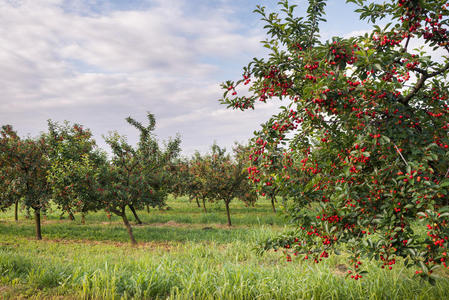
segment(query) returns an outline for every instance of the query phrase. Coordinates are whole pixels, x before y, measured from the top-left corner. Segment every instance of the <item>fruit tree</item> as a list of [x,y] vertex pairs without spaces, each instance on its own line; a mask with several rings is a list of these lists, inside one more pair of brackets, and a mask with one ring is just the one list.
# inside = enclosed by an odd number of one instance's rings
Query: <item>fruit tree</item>
[[237,146],[234,150],[235,157],[232,157],[224,148],[220,148],[217,144],[213,144],[210,153],[204,157],[204,180],[209,190],[210,198],[217,201],[223,201],[225,205],[227,216],[228,226],[232,226],[230,214],[230,203],[234,198],[238,198],[247,204],[251,204],[257,200],[257,194],[254,193],[247,179],[247,175],[244,170],[244,160],[238,155],[240,148]]
[[25,208],[34,210],[35,222],[35,233],[38,240],[42,239],[41,228],[41,211],[47,209],[49,201],[50,188],[47,182],[47,175],[50,165],[47,153],[48,147],[43,137],[21,139],[10,125],[6,125],[1,127],[0,136],[0,150],[2,162],[5,162],[5,166],[2,165],[1,170],[0,192],[6,197],[2,201],[0,207],[11,202],[5,200],[14,197],[23,199],[23,204]]
[[99,181],[104,185],[103,190],[103,194],[106,199],[105,207],[107,211],[111,212],[121,217],[128,232],[132,245],[137,243],[133,234],[132,228],[126,215],[126,208],[129,207],[133,213],[138,223],[142,223],[138,217],[135,210],[143,207],[147,205],[153,206],[159,206],[163,205],[166,199],[168,191],[165,180],[169,176],[168,172],[165,168],[178,154],[180,150],[180,140],[178,137],[167,142],[165,148],[161,148],[152,133],[155,127],[155,120],[154,115],[147,113],[148,125],[144,126],[132,118],[127,118],[127,122],[139,130],[140,138],[137,147],[134,147],[127,142],[125,138],[116,133],[112,134],[106,138],[106,142],[110,145],[113,154],[112,161],[100,177]]
[[70,216],[75,212],[81,212],[82,216],[81,221],[84,225],[87,212],[101,209],[103,207],[98,179],[101,174],[102,168],[106,163],[106,155],[97,149],[91,131],[78,124],[70,125],[67,121],[63,125],[50,121],[48,122],[49,130],[45,137],[49,146],[48,155],[50,159],[51,166],[48,172],[47,179],[51,187],[53,200],[63,212],[68,212]]
[[[356,5],[360,18],[374,24],[370,33],[349,38],[334,37],[326,41],[319,38],[319,25],[325,21],[325,0],[309,0],[305,17],[297,17],[294,6],[284,0],[279,2],[280,13],[267,13],[263,6],[256,9],[266,24],[268,37],[264,44],[271,52],[266,58],[255,59],[243,70],[243,78],[236,82],[230,81],[223,84],[225,91],[221,102],[232,108],[243,110],[253,108],[256,102],[267,102],[278,98],[285,102],[278,114],[271,116],[254,139],[255,148],[251,158],[256,168],[258,160],[270,160],[271,149],[278,145],[284,149],[286,155],[307,181],[297,181],[298,186],[290,190],[300,206],[308,208],[313,214],[298,215],[299,231],[290,237],[268,241],[267,247],[283,247],[303,258],[319,261],[331,254],[343,242],[351,253],[351,268],[348,275],[357,280],[363,273],[359,258],[364,254],[379,259],[383,267],[391,269],[398,258],[404,258],[406,265],[420,266],[416,273],[429,279],[435,267],[446,266],[449,241],[449,91],[448,79],[449,65],[449,3],[445,0],[402,0],[379,2],[360,0],[346,0]],[[245,84],[249,89],[249,94],[239,95]],[[412,49],[416,44],[421,45],[420,49]]]

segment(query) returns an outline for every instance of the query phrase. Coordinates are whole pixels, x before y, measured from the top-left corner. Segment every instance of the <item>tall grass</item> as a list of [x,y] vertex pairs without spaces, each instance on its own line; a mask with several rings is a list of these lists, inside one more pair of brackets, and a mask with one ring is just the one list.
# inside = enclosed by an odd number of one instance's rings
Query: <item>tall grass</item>
[[[259,256],[252,250],[258,241],[279,233],[283,227],[266,225],[273,216],[267,205],[249,217],[256,222],[250,228],[242,222],[237,228],[229,229],[217,225],[220,220],[201,223],[195,216],[189,226],[157,226],[153,223],[145,226],[136,226],[136,235],[140,243],[137,247],[128,246],[126,232],[113,219],[111,224],[102,224],[102,214],[92,214],[87,225],[78,225],[67,220],[44,224],[44,241],[32,240],[32,222],[26,220],[16,224],[7,216],[0,222],[0,294],[4,299],[26,297],[32,298],[103,299],[445,299],[449,298],[449,280],[443,276],[432,286],[413,277],[413,270],[404,269],[399,262],[392,271],[381,269],[376,262],[363,261],[369,272],[362,281],[347,280],[340,269],[347,261],[345,257],[334,256],[318,264],[297,259],[290,263],[285,261],[281,254],[272,252]],[[179,223],[190,214],[197,213],[193,204],[172,200],[169,204],[174,208],[167,212],[171,221]],[[49,215],[49,220],[58,220],[53,215]],[[266,214],[267,218],[260,216]]]
[[[152,299],[156,298],[183,299],[355,299],[447,299],[449,295],[449,280],[441,278],[435,286],[413,279],[413,272],[399,266],[391,271],[380,269],[376,264],[367,262],[370,273],[361,281],[346,280],[336,266],[342,261],[336,256],[322,263],[316,264],[302,261],[286,262],[275,253],[269,253],[261,257],[257,256],[251,249],[251,243],[237,241],[227,244],[189,242],[182,244],[162,245],[151,248],[145,247],[131,248],[109,244],[59,244],[57,248],[52,241],[45,243],[24,239],[15,239],[13,246],[2,246],[0,253],[0,282],[8,285],[25,286],[44,295],[63,295],[83,299]],[[253,236],[267,234],[267,228],[253,231]],[[18,296],[12,292],[9,297]]]

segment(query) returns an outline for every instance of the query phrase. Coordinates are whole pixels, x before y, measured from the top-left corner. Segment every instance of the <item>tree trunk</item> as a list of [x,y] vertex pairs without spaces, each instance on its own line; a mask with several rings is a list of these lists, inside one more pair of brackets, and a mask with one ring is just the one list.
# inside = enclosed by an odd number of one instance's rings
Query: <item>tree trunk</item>
[[204,197],[202,200],[204,213],[207,213],[206,204],[205,206],[206,200]]
[[41,227],[40,209],[34,209],[35,217],[35,221],[36,239],[38,240],[42,240]]
[[229,205],[230,201],[228,202],[229,201],[225,201],[226,211],[227,215],[228,225],[230,227],[232,226],[231,221],[230,214]]
[[146,209],[148,214],[150,213],[150,209],[149,205],[146,205]]
[[142,222],[138,216],[133,205],[129,205],[130,208],[136,220],[137,224],[142,224]]
[[86,213],[84,212],[82,212],[81,217],[81,224],[85,225],[85,217]]
[[134,237],[133,233],[132,228],[126,216],[125,210],[123,208],[123,210],[122,215],[121,215],[125,226],[128,232],[130,239],[132,245],[137,245],[137,243]]
[[196,196],[195,200],[197,204],[198,208],[201,208],[201,206],[197,197]]
[[14,218],[15,216],[15,221],[18,222],[18,207],[19,199],[16,199],[15,204],[15,211]]
[[275,202],[275,196],[271,196],[271,200],[272,208],[273,212],[276,213]]
[[72,212],[70,210],[69,213],[69,218],[71,221],[75,221],[75,218]]

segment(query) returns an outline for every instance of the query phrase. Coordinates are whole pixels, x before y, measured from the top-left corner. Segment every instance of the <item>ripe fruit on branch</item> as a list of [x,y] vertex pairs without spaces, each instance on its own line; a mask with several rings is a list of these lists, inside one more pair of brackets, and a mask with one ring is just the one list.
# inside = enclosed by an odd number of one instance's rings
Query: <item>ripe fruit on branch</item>
[[[449,60],[433,60],[425,53],[411,53],[409,46],[413,41],[424,41],[425,45],[448,54],[449,12],[447,3],[398,0],[381,4],[351,0],[358,8],[361,18],[374,22],[384,17],[393,23],[389,27],[374,26],[372,33],[352,38],[337,37],[323,43],[318,36],[319,22],[324,20],[325,0],[309,1],[306,18],[296,17],[293,7],[285,0],[280,2],[282,12],[274,21],[262,6],[255,10],[265,22],[270,38],[266,43],[273,52],[267,59],[255,59],[244,69],[245,79],[250,77],[250,96],[230,97],[226,91],[220,101],[230,107],[243,109],[252,108],[255,101],[267,102],[279,98],[284,100],[279,112],[268,120],[254,138],[249,175],[255,183],[260,178],[258,189],[268,194],[263,188],[279,187],[279,192],[293,200],[292,214],[300,229],[291,237],[268,242],[266,248],[291,245],[291,240],[298,238],[300,242],[294,251],[317,262],[331,254],[342,243],[353,252],[354,262],[362,254],[376,256],[387,269],[393,268],[398,257],[409,257],[410,263],[423,269],[422,275],[428,276],[433,267],[445,265],[441,258],[449,246],[449,82]],[[278,168],[273,168],[272,158],[280,157],[277,152],[289,153],[290,158]],[[361,279],[360,264],[356,264],[353,278]],[[226,83],[222,86],[236,88],[242,81]],[[429,229],[428,236],[420,236],[422,229]],[[282,184],[284,178],[289,178],[288,184]],[[427,228],[425,224],[438,224]],[[306,209],[311,215],[302,213]]]

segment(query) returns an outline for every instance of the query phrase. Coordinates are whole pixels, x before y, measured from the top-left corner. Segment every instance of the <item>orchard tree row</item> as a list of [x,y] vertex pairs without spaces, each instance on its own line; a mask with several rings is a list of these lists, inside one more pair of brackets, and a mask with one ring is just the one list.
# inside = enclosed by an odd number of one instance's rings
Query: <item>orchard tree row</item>
[[15,217],[17,221],[17,212],[19,201],[26,209],[34,212],[36,239],[42,239],[41,228],[41,213],[49,208],[52,201],[62,210],[71,216],[75,213],[81,213],[83,222],[86,214],[90,211],[105,210],[108,214],[112,213],[122,218],[132,243],[136,244],[130,223],[126,214],[126,208],[130,209],[138,222],[141,222],[135,210],[147,207],[163,206],[169,192],[170,175],[169,168],[180,152],[180,138],[169,139],[165,147],[161,147],[153,134],[156,119],[149,112],[146,126],[129,117],[126,121],[140,131],[140,138],[137,146],[130,145],[125,138],[117,133],[110,134],[105,140],[111,148],[112,156],[109,160],[107,155],[97,147],[90,131],[77,124],[71,125],[67,122],[62,125],[49,121],[48,131],[37,138],[20,138],[10,125],[2,126],[0,133],[0,210],[4,210],[15,204]]
[[388,1],[346,0],[356,7],[361,19],[373,23],[372,30],[362,35],[350,37],[334,37],[324,41],[319,35],[321,22],[325,22],[326,0],[309,0],[304,17],[298,16],[294,6],[283,0],[279,2],[280,12],[268,12],[260,6],[255,10],[266,24],[267,38],[262,44],[271,52],[264,58],[256,58],[244,68],[242,78],[237,81],[228,81],[223,84],[224,92],[221,102],[230,108],[243,110],[254,109],[256,103],[266,103],[278,98],[284,103],[279,113],[271,117],[253,139],[249,175],[254,182],[267,189],[266,193],[279,191],[296,200],[291,212],[298,223],[298,232],[267,241],[264,249],[283,248],[289,261],[294,255],[317,262],[337,252],[340,245],[344,245],[351,252],[349,276],[357,280],[364,272],[359,258],[367,256],[380,261],[383,268],[392,269],[399,258],[403,258],[406,266],[418,266],[417,274],[432,281],[434,270],[439,267],[449,268],[449,124],[449,3],[445,0],[400,0]]
[[232,225],[229,206],[232,200],[236,198],[242,201],[248,206],[254,205],[257,199],[257,192],[251,184],[247,177],[246,166],[248,162],[247,148],[241,145],[236,145],[233,151],[233,155],[226,153],[226,150],[215,144],[212,145],[210,153],[202,156],[198,152],[189,160],[180,160],[175,167],[174,173],[177,177],[172,181],[174,182],[173,191],[175,195],[184,195],[195,201],[200,208],[200,200],[204,211],[207,212],[206,202],[223,202],[226,209],[228,225]]
[[180,146],[180,137],[170,139],[162,148],[153,134],[156,122],[153,115],[148,113],[148,124],[144,125],[131,118],[126,118],[127,122],[139,131],[140,137],[136,146],[129,145],[126,138],[115,132],[104,138],[111,149],[112,156],[109,160],[107,155],[97,147],[90,131],[77,124],[72,125],[66,122],[62,125],[48,121],[48,131],[37,138],[20,138],[10,125],[1,127],[0,146],[0,210],[5,210],[14,204],[16,222],[18,217],[19,201],[24,209],[34,212],[36,238],[42,240],[41,227],[41,215],[53,203],[73,220],[75,213],[81,213],[81,223],[85,224],[85,217],[88,212],[105,210],[108,215],[115,214],[122,219],[132,243],[136,244],[131,225],[126,212],[127,208],[132,212],[137,223],[143,224],[136,211],[145,208],[149,211],[149,207],[163,207],[169,193],[179,196],[183,195],[202,203],[203,209],[207,213],[206,202],[223,202],[226,209],[228,225],[232,225],[229,205],[234,198],[239,199],[249,206],[254,204],[257,199],[257,194],[250,182],[245,168],[248,162],[248,148],[237,144],[232,155],[214,143],[209,154],[203,155],[197,153],[190,159],[179,158]]

